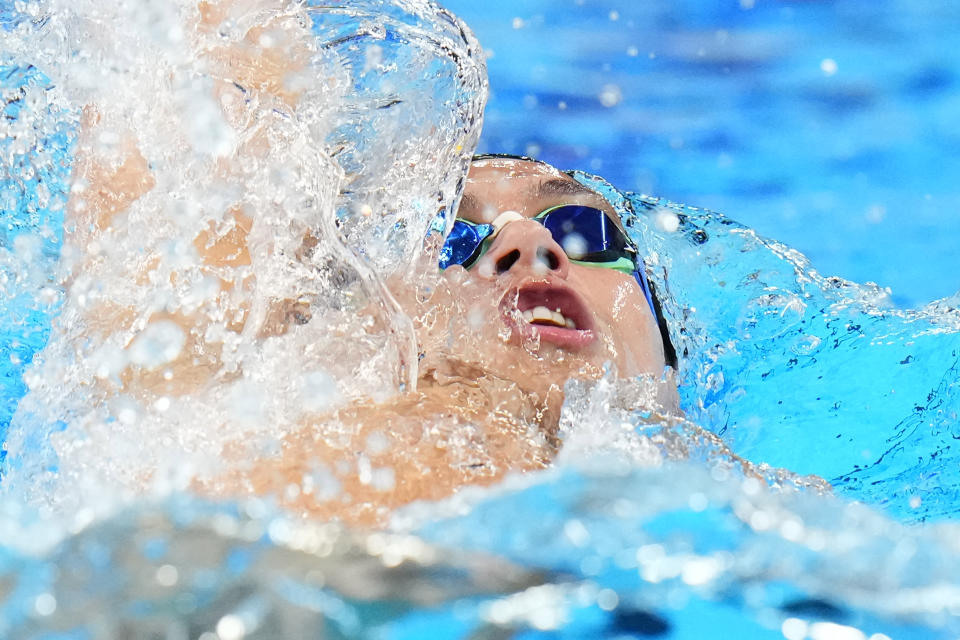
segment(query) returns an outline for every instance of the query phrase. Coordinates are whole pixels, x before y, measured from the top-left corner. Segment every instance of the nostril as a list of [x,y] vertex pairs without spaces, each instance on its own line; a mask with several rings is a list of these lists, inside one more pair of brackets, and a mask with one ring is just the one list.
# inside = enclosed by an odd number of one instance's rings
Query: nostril
[[558,269],[560,262],[555,252],[545,248],[539,248],[537,251],[537,255],[538,259],[546,264],[551,271]]
[[516,249],[511,251],[497,260],[496,265],[497,274],[499,275],[504,273],[510,269],[520,258],[520,252]]

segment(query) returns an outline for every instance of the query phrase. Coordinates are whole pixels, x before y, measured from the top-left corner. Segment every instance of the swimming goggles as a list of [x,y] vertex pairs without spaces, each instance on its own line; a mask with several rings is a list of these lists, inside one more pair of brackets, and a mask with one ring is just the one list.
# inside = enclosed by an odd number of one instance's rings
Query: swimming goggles
[[[657,315],[641,258],[636,248],[626,235],[610,218],[607,213],[595,207],[568,204],[551,207],[529,219],[540,223],[550,232],[554,240],[564,251],[572,263],[581,265],[614,269],[633,276],[640,286],[656,319]],[[486,253],[495,237],[511,221],[528,219],[515,212],[505,212],[496,218],[492,224],[481,224],[457,218],[440,252],[439,267],[445,269],[456,264],[469,268]]]

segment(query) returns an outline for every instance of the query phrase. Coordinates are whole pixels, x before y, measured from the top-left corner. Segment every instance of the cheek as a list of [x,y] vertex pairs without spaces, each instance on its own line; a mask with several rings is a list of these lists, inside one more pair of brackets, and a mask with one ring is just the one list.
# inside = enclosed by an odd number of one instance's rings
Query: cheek
[[633,277],[611,270],[591,269],[578,274],[579,288],[590,306],[598,322],[602,340],[622,367],[627,367],[622,373],[628,375],[641,372],[660,373],[663,365],[663,351],[658,329],[646,299]]
[[504,325],[500,319],[499,303],[502,293],[488,281],[476,277],[460,267],[452,267],[442,273],[432,287],[430,296],[421,299],[413,315],[418,341],[423,355],[422,368],[445,367],[444,362],[451,359],[483,366],[488,360],[497,358],[499,353],[506,348],[506,339],[510,334],[503,335]]
[[496,290],[486,282],[473,276],[461,267],[449,269],[442,287],[445,295],[439,300],[431,300],[430,306],[444,322],[444,328],[450,334],[446,337],[451,347],[460,346],[474,350],[476,341],[481,341],[488,338],[489,329],[496,326],[495,321],[498,315],[498,298]]
[[612,307],[612,317],[617,323],[636,321],[642,317],[646,304],[645,299],[640,296],[635,283],[631,282],[629,283],[621,283],[616,286],[614,291]]
[[620,325],[641,326],[649,312],[646,300],[634,279],[630,276],[608,269],[582,267],[576,278],[575,286],[584,297],[597,318],[612,324],[614,329]]

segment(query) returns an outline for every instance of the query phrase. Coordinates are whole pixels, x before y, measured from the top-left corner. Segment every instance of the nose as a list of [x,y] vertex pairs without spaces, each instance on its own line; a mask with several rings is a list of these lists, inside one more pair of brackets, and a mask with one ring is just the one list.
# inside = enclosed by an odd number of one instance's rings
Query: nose
[[544,274],[549,273],[565,279],[568,274],[570,264],[567,255],[545,227],[538,223],[530,220],[518,220],[503,227],[483,259],[489,260],[488,265],[482,272],[497,276],[523,269],[527,269],[536,274]]

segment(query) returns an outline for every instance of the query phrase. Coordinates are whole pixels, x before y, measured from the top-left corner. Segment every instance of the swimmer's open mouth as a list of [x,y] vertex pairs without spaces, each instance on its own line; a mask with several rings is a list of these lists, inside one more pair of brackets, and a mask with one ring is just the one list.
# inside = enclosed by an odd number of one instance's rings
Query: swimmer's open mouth
[[541,341],[553,344],[560,347],[574,350],[586,347],[595,340],[595,335],[592,317],[586,306],[574,291],[565,286],[547,283],[528,283],[507,292],[500,304],[501,312],[506,323],[524,336],[538,335]]

